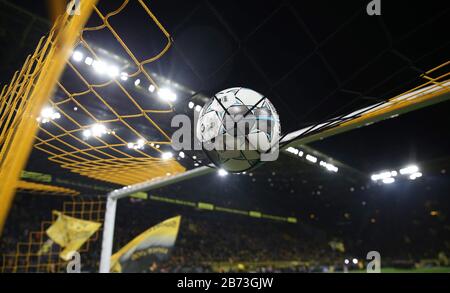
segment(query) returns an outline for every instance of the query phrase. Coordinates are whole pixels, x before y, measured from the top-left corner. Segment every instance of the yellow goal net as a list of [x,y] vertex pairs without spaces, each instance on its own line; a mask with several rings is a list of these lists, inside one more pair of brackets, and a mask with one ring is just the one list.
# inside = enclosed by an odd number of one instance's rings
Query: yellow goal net
[[[50,161],[71,172],[97,180],[120,185],[127,185],[182,172],[186,169],[175,160],[165,155],[164,151],[171,143],[170,133],[162,125],[173,112],[171,92],[164,94],[157,76],[147,67],[162,57],[172,46],[172,38],[143,0],[117,2],[113,8],[106,9],[94,0],[83,1],[72,1],[74,6],[80,4],[58,18],[48,35],[41,39],[35,51],[26,60],[21,70],[15,73],[10,83],[2,88],[0,100],[0,230],[4,223],[16,188],[38,191],[49,187],[19,181],[19,176],[30,154],[32,147],[48,155]],[[115,22],[118,17],[126,15],[129,10],[139,10],[147,24],[139,29],[141,39],[151,43],[151,47],[156,49],[137,53],[135,47],[129,45],[129,35],[123,33]],[[102,46],[97,40],[107,40],[108,45]],[[77,191],[59,189],[55,189],[73,194]],[[147,35],[157,36],[148,40]],[[127,31],[133,31],[133,27],[127,27]]]

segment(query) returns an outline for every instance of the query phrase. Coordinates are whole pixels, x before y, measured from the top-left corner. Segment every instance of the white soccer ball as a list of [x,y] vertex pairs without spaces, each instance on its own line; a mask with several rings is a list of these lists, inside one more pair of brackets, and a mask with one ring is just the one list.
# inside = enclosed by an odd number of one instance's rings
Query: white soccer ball
[[272,103],[265,97],[259,93],[250,89],[239,87],[225,89],[217,94],[201,109],[197,123],[196,135],[209,159],[217,166],[231,172],[243,172],[255,167],[261,162],[261,155],[270,153],[277,147],[281,132],[279,117]]

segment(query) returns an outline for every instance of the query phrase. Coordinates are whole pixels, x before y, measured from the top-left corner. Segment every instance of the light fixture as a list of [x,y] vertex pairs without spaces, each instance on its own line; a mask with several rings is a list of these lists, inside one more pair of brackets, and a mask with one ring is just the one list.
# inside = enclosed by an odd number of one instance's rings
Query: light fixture
[[199,105],[196,105],[195,107],[195,111],[200,112],[202,109],[203,108]]
[[346,265],[349,264],[350,261],[347,259],[345,259],[344,262]]
[[105,73],[105,72],[107,69],[107,64],[102,61],[94,60],[92,65],[95,71],[100,74]]
[[286,150],[287,152],[297,155],[299,151],[299,150],[293,147],[288,147]]
[[307,154],[306,157],[307,160],[313,163],[316,163],[317,162],[317,158],[311,155]]
[[72,57],[74,61],[79,62],[83,59],[83,54],[79,51],[74,51]]
[[146,143],[144,139],[139,139],[135,142],[137,143],[129,143],[127,144],[128,148],[137,150],[138,149],[143,149],[145,147],[145,143]]
[[143,148],[145,145],[145,140],[143,139],[139,139],[136,144],[138,144],[136,145],[140,148]]
[[108,69],[107,74],[112,77],[116,77],[120,74],[119,72],[119,68],[117,66],[113,65],[110,65],[106,68]]
[[179,154],[180,159],[181,158],[185,158],[185,156],[184,152],[180,151]]
[[134,83],[135,86],[139,86],[139,85],[141,81],[140,79],[136,79]]
[[193,109],[195,105],[191,100],[188,104],[188,107],[189,109]]
[[125,72],[121,72],[120,75],[120,79],[124,81],[128,80],[128,74]]
[[385,178],[381,181],[385,184],[391,184],[395,182],[395,179],[391,177],[387,178]]
[[410,165],[404,168],[400,169],[400,174],[405,175],[407,175],[415,173],[419,171],[419,170],[418,166],[414,165]]
[[90,57],[86,57],[84,62],[85,62],[86,65],[91,66],[92,65],[94,60]]
[[95,123],[97,124],[92,125],[91,130],[92,136],[96,137],[100,137],[104,134],[107,133],[107,130],[105,126],[101,124]]
[[358,263],[358,259],[354,258],[352,260],[353,264],[357,265],[356,264]]
[[167,88],[163,88],[158,91],[158,96],[162,99],[166,101],[168,101],[172,102],[176,101],[177,97],[176,93],[175,93],[171,90]]
[[37,119],[37,121],[42,123],[44,124],[51,121],[51,120],[55,120],[61,118],[61,114],[57,112],[56,113],[52,107],[46,107],[42,109],[40,115]]
[[174,155],[170,152],[164,152],[166,153],[162,153],[161,157],[163,160],[167,160],[172,158],[173,156]]
[[417,172],[412,174],[408,177],[412,180],[416,180],[414,179],[418,178],[422,177],[422,173],[421,172]]
[[148,91],[152,93],[155,91],[155,87],[152,83],[148,88]]
[[84,138],[88,138],[92,135],[91,130],[87,129],[82,132],[84,133],[82,133]]
[[228,173],[227,171],[223,169],[219,169],[218,172],[219,176],[223,177],[229,174]]
[[319,165],[325,168],[329,171],[336,172],[338,171],[338,168],[332,164],[330,163],[328,163],[324,161],[320,161]]
[[377,173],[372,175],[371,178],[374,181],[383,180],[389,178],[391,178],[392,174],[391,171],[383,171],[379,173]]

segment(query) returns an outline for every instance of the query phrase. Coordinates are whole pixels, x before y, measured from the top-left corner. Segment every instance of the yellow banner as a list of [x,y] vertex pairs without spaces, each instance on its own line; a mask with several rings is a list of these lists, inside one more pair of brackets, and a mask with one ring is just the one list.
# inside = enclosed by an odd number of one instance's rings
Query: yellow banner
[[72,257],[73,253],[80,249],[83,244],[100,228],[101,224],[96,222],[79,219],[64,215],[60,212],[54,211],[58,216],[57,220],[46,230],[46,234],[55,242],[65,249],[60,253],[60,257],[64,260],[68,260]]
[[111,271],[118,272],[122,272],[124,265],[128,268],[127,270],[135,271],[147,267],[147,257],[158,254],[161,256],[167,256],[170,248],[174,246],[178,234],[181,218],[181,216],[177,216],[166,220],[150,228],[135,238],[126,245],[111,257]]

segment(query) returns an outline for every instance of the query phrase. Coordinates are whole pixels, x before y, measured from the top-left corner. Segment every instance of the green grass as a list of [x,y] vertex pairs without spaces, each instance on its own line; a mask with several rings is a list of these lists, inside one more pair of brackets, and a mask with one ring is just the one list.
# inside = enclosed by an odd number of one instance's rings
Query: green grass
[[[450,273],[450,267],[433,267],[427,268],[407,269],[400,269],[396,268],[386,267],[387,268],[382,268],[381,271],[383,273]],[[351,273],[365,273],[365,270],[359,270],[357,271],[351,271]]]

